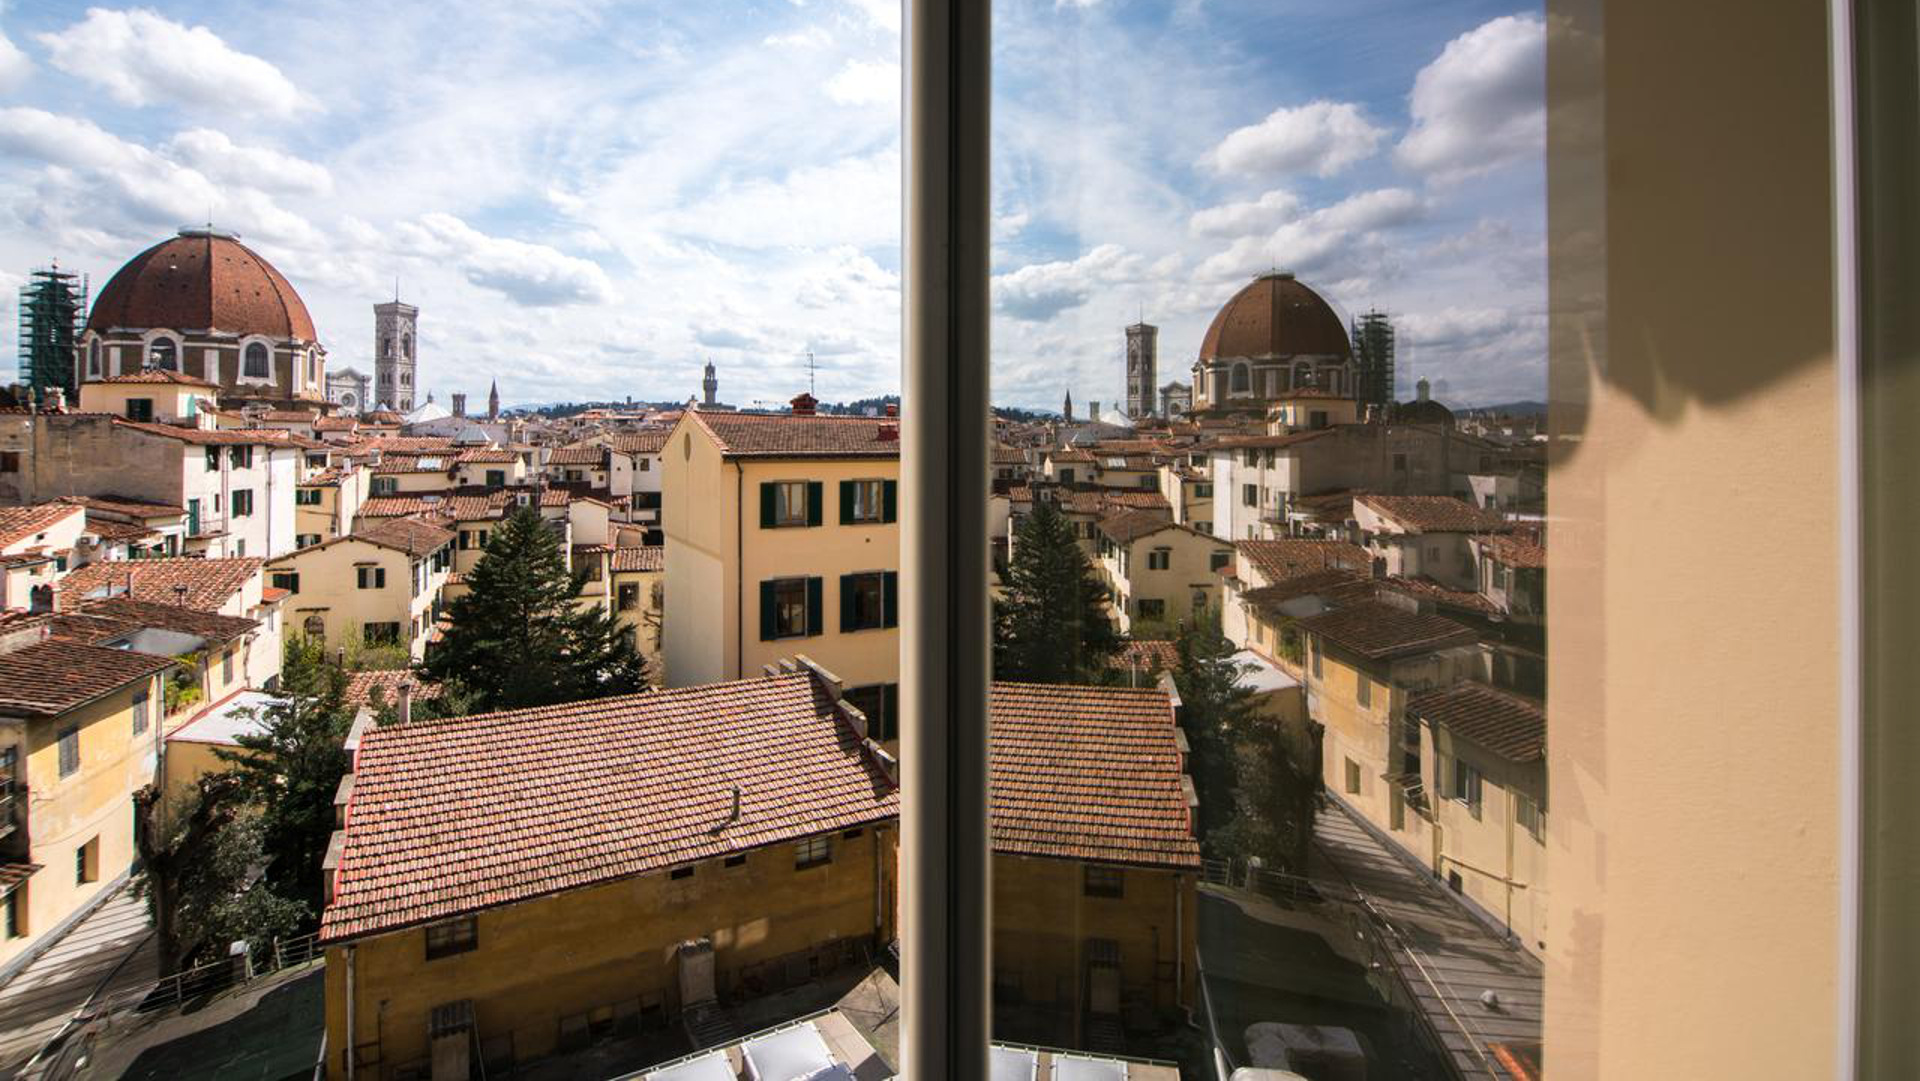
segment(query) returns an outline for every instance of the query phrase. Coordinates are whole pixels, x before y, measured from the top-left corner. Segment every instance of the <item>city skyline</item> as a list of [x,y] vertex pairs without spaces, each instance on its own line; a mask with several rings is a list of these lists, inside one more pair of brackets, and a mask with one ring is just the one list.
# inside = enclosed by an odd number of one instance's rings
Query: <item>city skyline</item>
[[[125,260],[184,225],[212,219],[283,268],[314,312],[330,366],[372,370],[372,304],[399,292],[420,307],[423,390],[474,395],[498,378],[510,403],[695,395],[704,363],[756,373],[756,385],[804,387],[811,351],[823,399],[847,401],[898,389],[899,85],[897,8],[884,3],[765,4],[749,19],[589,4],[545,14],[482,6],[453,28],[421,16],[324,5],[259,18],[236,7],[69,11],[9,6],[0,16],[0,141],[16,195],[1,208],[0,276],[8,304],[28,269],[56,259],[101,285]],[[1422,375],[1458,405],[1545,397],[1541,18],[1501,6],[1331,16],[1297,5],[1180,4],[1166,11],[1112,1],[1097,4],[1000,4],[994,274],[997,403],[1054,409],[1065,389],[1102,402],[1122,400],[1121,327],[1141,316],[1161,327],[1160,380],[1184,379],[1206,320],[1247,277],[1272,265],[1296,271],[1350,316],[1378,305],[1393,315],[1402,340],[1402,397]],[[338,58],[361,58],[344,80]]]

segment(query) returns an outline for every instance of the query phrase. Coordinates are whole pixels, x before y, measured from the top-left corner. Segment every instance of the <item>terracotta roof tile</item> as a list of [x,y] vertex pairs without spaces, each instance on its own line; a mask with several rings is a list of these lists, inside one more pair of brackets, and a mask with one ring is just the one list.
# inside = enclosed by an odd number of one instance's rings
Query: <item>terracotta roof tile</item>
[[547,465],[602,466],[607,454],[607,448],[589,445],[556,448],[550,451],[547,461]]
[[312,318],[294,288],[269,262],[231,236],[197,228],[168,239],[136,255],[117,271],[98,295],[88,318],[88,329],[171,327],[182,330],[217,330],[240,334],[258,333],[276,339],[316,340]]
[[116,417],[115,422],[117,426],[196,445],[243,445],[264,446],[287,445],[286,432],[272,429],[197,429],[162,423],[128,421]]
[[1478,539],[1481,548],[1491,557],[1509,567],[1520,569],[1540,569],[1546,567],[1547,555],[1545,547],[1522,537],[1501,535],[1489,535]]
[[77,514],[85,515],[85,509],[70,504],[54,502],[18,507],[0,507],[0,547],[8,546],[41,533]]
[[0,713],[23,713],[53,717],[173,667],[173,659],[63,639],[50,639],[0,654]]
[[356,519],[378,519],[408,517],[421,514],[445,513],[455,496],[432,493],[414,493],[414,494],[371,497],[361,504]]
[[86,382],[97,384],[131,384],[152,385],[167,384],[198,388],[218,389],[218,384],[179,372],[161,369],[148,369],[137,372],[91,379]]
[[1431,496],[1364,494],[1355,497],[1355,502],[1366,506],[1410,532],[1482,532],[1503,531],[1512,528],[1501,515],[1480,509],[1462,500],[1448,496]]
[[1099,531],[1117,544],[1126,545],[1137,539],[1175,526],[1171,518],[1170,510],[1165,512],[1149,509],[1128,509],[1101,519],[1098,523]]
[[415,700],[436,699],[443,693],[442,685],[437,682],[422,680],[407,669],[358,671],[351,674],[343,697],[347,704],[356,706],[369,703],[372,689],[378,687],[387,703],[391,704],[397,701],[399,683],[404,679],[412,679],[415,685]]
[[990,690],[991,756],[991,828],[995,852],[1192,870],[1201,865],[1183,782],[1185,769],[1170,699],[1164,690],[995,682]]
[[1388,601],[1371,600],[1345,606],[1299,620],[1297,625],[1307,632],[1319,635],[1344,648],[1373,659],[1378,659],[1469,644],[1477,640],[1475,633],[1466,626],[1441,616],[1416,612]]
[[[706,427],[728,457],[774,457],[896,458],[900,455],[899,419],[817,415],[718,413],[697,411],[692,414],[694,422]],[[897,433],[894,439],[881,438],[884,431]]]
[[390,518],[361,523],[357,522],[350,538],[401,551],[415,558],[430,554],[455,538],[455,532],[415,518]]
[[1289,538],[1272,540],[1247,540],[1235,542],[1235,547],[1244,561],[1252,566],[1270,585],[1299,575],[1327,569],[1345,569],[1365,571],[1371,567],[1371,558],[1366,551],[1357,545],[1333,541]]
[[134,599],[169,605],[183,602],[175,587],[185,586],[184,606],[205,611],[214,611],[222,607],[252,579],[259,575],[264,561],[257,557],[215,559],[167,558],[96,562],[69,572],[61,582],[62,594],[76,598],[126,594]]
[[158,628],[197,636],[223,644],[258,628],[258,621],[252,618],[227,616],[205,610],[135,599],[123,595],[84,602],[72,612],[55,615],[51,622],[54,636],[92,643],[105,641],[141,628]]
[[1134,640],[1126,643],[1110,662],[1110,667],[1116,671],[1156,673],[1175,669],[1178,665],[1178,651],[1176,643],[1168,641],[1146,640]]
[[[816,679],[804,673],[370,730],[361,744],[334,900],[323,915],[321,937],[332,943],[824,833],[891,820],[898,815],[898,796]],[[730,821],[735,790],[740,798],[739,817]]]
[[583,550],[594,553],[612,553],[611,568],[614,573],[631,572],[659,572],[664,570],[664,548],[660,546],[595,546]]
[[1431,600],[1438,604],[1482,614],[1493,614],[1499,611],[1498,606],[1478,592],[1451,589],[1428,576],[1410,577],[1390,576],[1379,580],[1379,587],[1409,596]]
[[661,453],[667,437],[671,434],[669,429],[662,428],[628,433],[617,433],[607,437],[608,445],[618,451],[629,454],[642,455],[657,455]]
[[1407,713],[1445,728],[1505,758],[1519,763],[1544,759],[1547,737],[1545,711],[1539,702],[1480,683],[1464,682],[1445,688],[1415,694],[1408,702]]
[[1278,606],[1285,602],[1303,597],[1316,596],[1330,604],[1355,603],[1372,599],[1377,595],[1378,583],[1367,572],[1334,568],[1290,576],[1263,587],[1245,591],[1241,596],[1243,600],[1271,614],[1279,614]]
[[93,514],[88,514],[85,530],[99,538],[104,542],[125,544],[158,537],[160,532],[144,525],[123,522]]
[[81,496],[62,497],[59,501],[122,516],[143,519],[185,516],[185,510],[181,507],[114,495],[85,497]]

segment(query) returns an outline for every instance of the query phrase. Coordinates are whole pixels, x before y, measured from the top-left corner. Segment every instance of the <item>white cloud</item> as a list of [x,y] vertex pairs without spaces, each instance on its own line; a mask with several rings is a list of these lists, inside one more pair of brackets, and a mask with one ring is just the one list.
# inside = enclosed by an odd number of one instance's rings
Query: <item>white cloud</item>
[[896,33],[900,32],[902,24],[903,0],[848,0],[849,5],[877,27]]
[[1264,193],[1258,200],[1228,204],[1198,211],[1189,220],[1189,229],[1195,235],[1217,237],[1240,237],[1252,232],[1269,230],[1295,217],[1301,208],[1301,199],[1293,193],[1285,190],[1275,190]]
[[1217,172],[1257,176],[1308,173],[1327,177],[1373,154],[1387,130],[1369,122],[1356,104],[1318,100],[1298,107],[1277,109],[1260,123],[1234,130],[1201,160]]
[[278,68],[264,59],[235,50],[205,26],[188,27],[145,9],[120,11],[92,7],[84,20],[60,32],[38,35],[56,68],[105,88],[114,99],[130,106],[176,104],[222,112],[286,116],[315,106]]
[[863,247],[897,243],[899,232],[898,208],[902,183],[897,149],[862,157],[853,157],[795,169],[780,178],[756,178],[721,187],[702,201],[664,216],[668,228],[682,235],[740,247],[826,247],[845,242]]
[[1013,318],[1028,321],[1044,321],[1087,302],[1097,289],[1137,279],[1147,267],[1142,257],[1113,244],[1102,244],[1074,260],[1031,264],[995,277],[992,284],[997,307]]
[[826,83],[826,92],[831,99],[839,103],[851,105],[898,104],[902,93],[902,73],[898,63],[851,60]]
[[1543,152],[1545,129],[1545,23],[1536,16],[1505,16],[1491,21],[1450,41],[1437,58],[1417,74],[1410,97],[1413,125],[1396,148],[1400,163],[1441,183],[1449,183],[1522,160],[1538,160]]
[[1216,281],[1237,277],[1273,265],[1299,272],[1350,275],[1359,269],[1346,257],[1368,245],[1366,240],[1375,232],[1416,221],[1426,208],[1420,197],[1405,189],[1390,188],[1362,192],[1283,223],[1267,235],[1245,236],[1203,262],[1196,272],[1201,279]]
[[0,31],[0,91],[12,90],[23,82],[32,67],[31,61],[4,33]]
[[310,195],[324,195],[332,191],[332,179],[327,169],[321,165],[270,149],[237,145],[222,132],[209,129],[191,129],[175,135],[163,148],[169,156],[216,181],[240,184],[267,190]]
[[552,247],[484,234],[452,215],[434,212],[401,227],[402,236],[416,255],[453,260],[471,283],[498,292],[526,308],[605,303],[615,298],[615,290],[607,274],[594,262],[565,254]]

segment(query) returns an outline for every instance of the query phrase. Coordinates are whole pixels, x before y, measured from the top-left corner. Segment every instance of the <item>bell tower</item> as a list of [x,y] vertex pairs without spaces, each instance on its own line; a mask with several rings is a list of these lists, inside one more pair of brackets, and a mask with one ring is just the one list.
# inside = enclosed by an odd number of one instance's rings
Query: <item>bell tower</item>
[[418,308],[399,301],[396,294],[396,300],[375,305],[375,380],[374,397],[378,407],[405,412],[413,410],[416,393],[416,336]]
[[1157,327],[1140,322],[1125,328],[1127,381],[1126,414],[1131,418],[1150,417],[1156,413],[1157,379]]

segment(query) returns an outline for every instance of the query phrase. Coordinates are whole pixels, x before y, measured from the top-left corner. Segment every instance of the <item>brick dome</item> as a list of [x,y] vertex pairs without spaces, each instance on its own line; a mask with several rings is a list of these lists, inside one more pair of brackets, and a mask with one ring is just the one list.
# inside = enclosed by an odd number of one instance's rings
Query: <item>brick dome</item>
[[306,306],[287,279],[262,257],[239,242],[236,235],[211,229],[190,228],[134,257],[99,291],[86,327],[101,334],[115,328],[143,330],[163,327],[179,331],[207,331],[313,342],[318,339]]
[[1218,359],[1274,357],[1305,355],[1348,357],[1351,349],[1347,329],[1333,309],[1320,295],[1288,273],[1263,274],[1234,295],[1218,312],[1205,334],[1197,357],[1201,363]]

